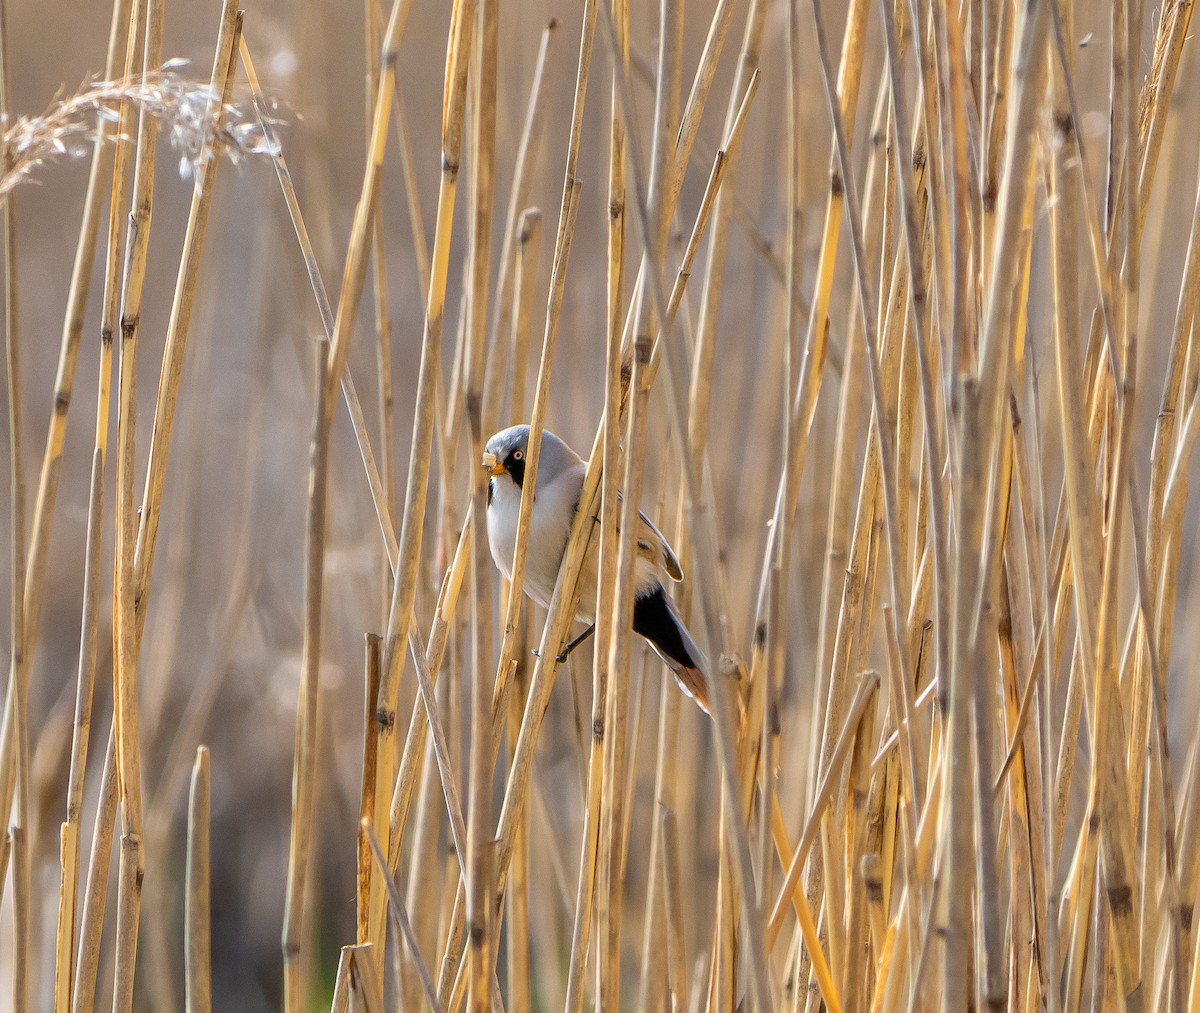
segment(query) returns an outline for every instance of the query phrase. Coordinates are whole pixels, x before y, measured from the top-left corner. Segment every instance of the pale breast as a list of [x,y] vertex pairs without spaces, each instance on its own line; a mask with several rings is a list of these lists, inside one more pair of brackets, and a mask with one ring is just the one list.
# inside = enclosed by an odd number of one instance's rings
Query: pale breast
[[[525,591],[535,602],[547,607],[552,596],[583,483],[583,468],[581,464],[571,468],[537,491],[531,521],[531,538],[526,560]],[[487,512],[487,527],[492,556],[501,572],[510,580],[518,524],[521,492],[506,475],[494,480],[491,502]],[[647,595],[663,583],[664,572],[674,579],[681,575],[679,565],[662,535],[641,514],[635,569],[635,596]],[[579,578],[579,603],[575,617],[584,622],[592,622],[595,618],[599,538],[599,529],[593,532]]]
[[[530,544],[526,559],[525,591],[536,602],[547,606],[552,595],[582,484],[582,469],[571,469],[537,491],[532,513]],[[505,477],[496,481],[487,515],[489,542],[493,558],[503,574],[510,579],[518,524],[521,493],[512,481]]]

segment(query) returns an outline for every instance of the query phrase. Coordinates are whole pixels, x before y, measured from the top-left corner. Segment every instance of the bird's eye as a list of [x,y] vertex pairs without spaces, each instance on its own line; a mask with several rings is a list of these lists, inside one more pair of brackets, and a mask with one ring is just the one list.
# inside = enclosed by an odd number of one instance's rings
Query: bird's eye
[[523,451],[519,450],[515,450],[513,454],[513,459],[519,461],[523,459],[524,455]]

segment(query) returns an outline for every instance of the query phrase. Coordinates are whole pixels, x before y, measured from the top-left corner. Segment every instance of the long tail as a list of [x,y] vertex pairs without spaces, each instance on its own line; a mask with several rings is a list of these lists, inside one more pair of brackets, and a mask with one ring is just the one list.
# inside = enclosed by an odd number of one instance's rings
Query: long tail
[[708,682],[704,672],[705,662],[702,654],[661,585],[657,585],[648,595],[638,597],[635,601],[633,627],[636,632],[647,640],[672,670],[681,689],[697,703],[706,713],[710,713]]

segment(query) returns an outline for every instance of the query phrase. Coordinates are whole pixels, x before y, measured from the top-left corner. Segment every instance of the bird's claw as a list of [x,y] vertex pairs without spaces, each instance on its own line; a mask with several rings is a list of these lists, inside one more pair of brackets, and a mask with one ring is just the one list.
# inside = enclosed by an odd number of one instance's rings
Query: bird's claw
[[[568,650],[556,655],[555,662],[560,665],[566,662],[570,652]],[[535,648],[531,650],[531,654],[536,658],[541,659],[542,655],[539,649]]]

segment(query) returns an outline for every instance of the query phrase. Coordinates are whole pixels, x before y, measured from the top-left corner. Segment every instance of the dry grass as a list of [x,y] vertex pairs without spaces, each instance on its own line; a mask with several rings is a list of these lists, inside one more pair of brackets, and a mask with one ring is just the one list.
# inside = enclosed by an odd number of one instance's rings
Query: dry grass
[[[523,5],[365,0],[362,10],[194,10],[160,0],[113,0],[106,59],[97,28],[0,2],[0,223],[4,251],[9,671],[1,731],[0,963],[14,1010],[577,1010],[1200,1009],[1200,966],[1191,918],[1200,882],[1200,693],[1190,675],[1200,601],[1188,483],[1200,421],[1200,181],[1189,2],[721,0]],[[688,573],[679,601],[709,659],[713,719],[695,709],[629,627],[638,505],[667,529]],[[543,428],[591,452],[584,491],[550,609],[533,608],[520,593]],[[493,429],[528,418],[533,427],[512,587],[501,586],[487,548],[481,446]],[[588,542],[601,545],[594,642],[561,665]],[[99,80],[62,99],[61,80]]]

